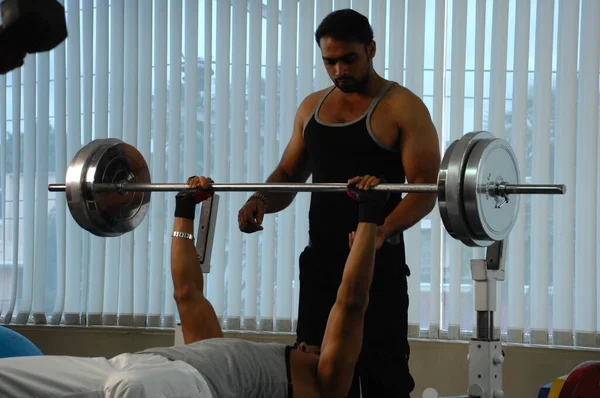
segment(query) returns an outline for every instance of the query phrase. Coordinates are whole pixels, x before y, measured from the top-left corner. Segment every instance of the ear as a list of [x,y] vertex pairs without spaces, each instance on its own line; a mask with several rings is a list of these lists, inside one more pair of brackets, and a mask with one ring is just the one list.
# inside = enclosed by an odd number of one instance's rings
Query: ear
[[371,42],[367,47],[367,52],[368,56],[372,59],[375,57],[376,51],[376,43],[375,41],[371,41]]

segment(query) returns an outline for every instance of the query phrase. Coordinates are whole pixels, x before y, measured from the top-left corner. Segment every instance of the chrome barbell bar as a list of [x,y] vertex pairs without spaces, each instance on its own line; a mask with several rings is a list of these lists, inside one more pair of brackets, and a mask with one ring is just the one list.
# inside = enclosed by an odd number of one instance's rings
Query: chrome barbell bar
[[[427,184],[383,183],[371,188],[392,193],[413,193],[436,194],[440,215],[446,229],[451,236],[469,246],[487,246],[506,237],[516,221],[520,194],[562,195],[567,191],[564,184],[523,184],[516,156],[507,141],[495,138],[491,133],[481,131],[468,133],[452,143],[445,151],[436,183]],[[49,184],[48,189],[52,192],[66,191],[67,203],[73,217],[80,226],[96,235],[106,237],[118,236],[136,228],[144,218],[148,210],[152,191],[175,192],[186,190],[200,190],[185,184],[155,183],[151,181],[149,168],[142,154],[133,146],[117,139],[97,139],[87,144],[78,151],[67,169],[65,184]],[[324,183],[212,183],[213,192],[344,192],[349,187],[343,182]]]
[[[347,188],[347,184],[343,183],[243,183],[221,184],[215,183],[210,186],[216,192],[340,192],[344,192]],[[192,188],[186,184],[154,183],[132,183],[123,182],[119,183],[98,183],[90,184],[90,189],[95,192],[151,192],[155,191],[164,192],[176,192],[188,189],[198,190],[198,188]],[[482,193],[486,193],[492,196],[502,196],[510,194],[563,194],[567,191],[565,185],[559,184],[509,184],[493,183],[483,188]],[[439,189],[438,184],[404,184],[384,183],[376,186],[371,189],[400,193],[438,193]],[[58,192],[66,190],[66,184],[49,184],[49,191]]]

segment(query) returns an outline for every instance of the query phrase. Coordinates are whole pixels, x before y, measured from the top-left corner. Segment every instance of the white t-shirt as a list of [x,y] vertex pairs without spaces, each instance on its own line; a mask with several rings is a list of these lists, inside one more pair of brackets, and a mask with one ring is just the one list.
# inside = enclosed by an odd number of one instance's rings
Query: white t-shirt
[[289,361],[287,345],[276,343],[258,343],[239,339],[221,338],[214,338],[199,341],[188,345],[147,349],[141,353],[151,353],[164,356],[172,360],[182,360],[197,369],[207,382],[214,397],[225,398],[229,397],[288,398],[289,390],[291,383],[289,379]]

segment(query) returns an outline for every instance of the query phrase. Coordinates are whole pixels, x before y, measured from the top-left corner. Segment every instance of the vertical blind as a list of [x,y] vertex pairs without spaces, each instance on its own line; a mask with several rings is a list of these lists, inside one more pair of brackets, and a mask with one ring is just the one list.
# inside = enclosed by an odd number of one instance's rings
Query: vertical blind
[[[313,35],[319,23],[332,10],[351,7],[370,18],[378,47],[373,66],[380,75],[406,86],[424,100],[438,131],[440,150],[469,131],[487,130],[511,143],[520,165],[520,181],[536,183],[565,183],[568,188],[565,196],[523,196],[517,221],[507,241],[506,279],[498,290],[497,333],[512,343],[599,346],[598,268],[598,141],[600,5],[596,0],[559,1],[391,0],[386,1],[294,0],[126,0],[65,1],[70,38],[48,54],[28,55],[24,67],[0,77],[0,318],[5,323],[173,327],[177,318],[168,264],[174,193],[153,193],[148,215],[136,230],[117,238],[99,238],[81,230],[69,213],[64,193],[48,193],[47,184],[64,181],[67,166],[79,148],[96,138],[119,138],[137,147],[148,162],[154,182],[181,182],[191,175],[207,175],[220,182],[263,182],[276,166],[291,135],[296,108],[309,93],[331,85]],[[307,243],[309,194],[300,193],[288,210],[264,217],[264,231],[249,235],[238,232],[237,213],[249,194],[221,193],[210,273],[206,277],[206,292],[225,329],[294,332],[298,303],[298,258]],[[485,248],[467,248],[444,231],[437,208],[405,234],[410,276],[409,336],[464,340],[472,335],[475,318],[469,259],[485,256]],[[400,316],[390,307],[389,317]]]

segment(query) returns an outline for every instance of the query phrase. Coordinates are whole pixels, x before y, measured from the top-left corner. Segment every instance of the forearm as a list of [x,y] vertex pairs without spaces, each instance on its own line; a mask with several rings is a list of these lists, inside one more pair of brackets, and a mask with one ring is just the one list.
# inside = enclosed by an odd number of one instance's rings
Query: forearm
[[410,193],[405,196],[391,213],[387,216],[383,228],[384,236],[388,237],[397,232],[402,232],[408,229],[417,223],[433,210],[437,197],[435,194],[428,194]]
[[338,290],[338,297],[339,301],[356,305],[365,306],[368,304],[369,292],[372,280],[376,247],[376,242],[377,226],[373,223],[359,223],[356,230],[356,236],[354,241],[345,266],[340,287]]
[[[263,195],[265,196],[267,204],[266,213],[276,213],[283,210],[289,206],[295,198],[296,194],[295,192],[264,192]],[[266,180],[267,183],[293,182],[293,177],[289,175],[279,168],[276,168]]]
[[[171,237],[171,271],[174,287],[174,291],[176,295],[185,295],[191,293],[189,289],[203,292],[203,275],[199,264],[194,241],[186,238]],[[183,232],[193,234],[194,225],[192,220],[184,218],[175,217],[173,228],[173,232]]]

